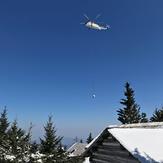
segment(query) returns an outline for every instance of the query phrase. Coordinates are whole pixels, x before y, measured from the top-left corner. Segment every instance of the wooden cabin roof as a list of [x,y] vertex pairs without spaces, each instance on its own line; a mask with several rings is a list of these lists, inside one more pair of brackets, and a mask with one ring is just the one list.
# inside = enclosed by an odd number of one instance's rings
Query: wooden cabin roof
[[[92,154],[93,152],[96,153],[93,149],[98,148],[103,144],[104,144],[104,141],[108,140],[108,136],[111,135],[116,141],[113,143],[117,142],[137,160],[143,163],[147,163],[152,162],[162,163],[163,161],[163,122],[158,122],[154,123],[146,123],[132,124],[116,126],[109,126],[100,133],[87,147],[85,154],[88,156]],[[122,156],[121,159],[123,158]]]
[[76,142],[78,143],[74,143],[67,151],[70,157],[73,157],[82,155],[85,150],[85,148],[87,144],[83,143]]

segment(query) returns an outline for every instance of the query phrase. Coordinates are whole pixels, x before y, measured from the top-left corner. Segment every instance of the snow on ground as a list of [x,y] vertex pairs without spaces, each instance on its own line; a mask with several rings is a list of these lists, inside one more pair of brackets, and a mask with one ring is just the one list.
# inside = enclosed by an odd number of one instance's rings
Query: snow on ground
[[150,129],[148,128],[111,128],[113,129],[108,129],[108,130],[121,144],[137,158],[143,163],[155,162],[162,163],[163,163],[163,128]]
[[86,157],[84,162],[82,163],[90,163],[89,158],[90,157]]
[[8,160],[13,161],[15,158],[15,156],[7,155],[5,156],[5,160]]

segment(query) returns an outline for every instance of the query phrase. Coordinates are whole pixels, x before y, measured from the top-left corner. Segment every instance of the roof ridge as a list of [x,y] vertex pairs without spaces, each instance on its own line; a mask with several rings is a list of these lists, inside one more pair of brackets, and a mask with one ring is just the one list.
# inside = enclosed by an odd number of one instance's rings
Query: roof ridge
[[163,128],[163,122],[149,122],[145,123],[138,123],[130,124],[116,125],[112,125],[108,126],[109,129],[114,128]]

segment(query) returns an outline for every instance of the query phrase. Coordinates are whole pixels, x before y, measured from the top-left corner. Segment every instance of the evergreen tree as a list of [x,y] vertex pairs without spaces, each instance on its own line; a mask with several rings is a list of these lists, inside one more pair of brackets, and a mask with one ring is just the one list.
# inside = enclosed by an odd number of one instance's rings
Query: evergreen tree
[[9,124],[7,116],[7,112],[6,107],[5,108],[1,114],[0,121],[0,158],[2,159],[3,157],[3,160],[6,153],[6,149],[8,148],[7,139],[7,130],[9,126]]
[[80,143],[83,143],[83,140],[81,138]]
[[12,124],[9,130],[8,131],[8,143],[9,147],[8,150],[8,154],[15,157],[14,161],[17,162],[24,162],[28,157],[30,153],[30,147],[31,131],[31,126],[28,133],[25,132],[25,131],[18,127],[17,121],[15,120]]
[[29,163],[38,163],[38,161],[41,157],[39,155],[39,146],[36,141],[33,141],[31,144],[30,152],[30,156],[29,161],[30,159]]
[[141,120],[140,121],[141,123],[145,123],[149,121],[148,120],[146,113],[142,113],[141,116]]
[[62,157],[59,148],[61,143],[62,137],[57,136],[56,134],[56,130],[54,125],[52,121],[52,116],[49,116],[48,121],[44,127],[45,132],[44,139],[40,139],[41,144],[40,145],[40,152],[46,156],[43,159],[45,162],[52,163],[62,158],[59,157]]
[[39,146],[36,142],[37,141],[33,141],[31,144],[30,153],[36,154],[34,153],[38,152]]
[[88,137],[86,142],[89,144],[93,139],[92,137],[92,133],[90,133]]
[[129,83],[127,82],[125,85],[125,90],[124,94],[126,98],[125,99],[121,99],[120,104],[124,105],[123,106],[123,108],[122,108],[118,110],[117,109],[118,115],[118,120],[123,124],[127,124],[136,123],[140,122],[141,117],[140,112],[140,107],[136,104],[134,96],[134,90],[131,88]]
[[64,147],[60,141],[57,151],[58,155],[58,157],[57,161],[60,162],[64,163],[65,160],[66,162],[67,156],[65,153],[66,152],[64,148]]
[[163,107],[160,109],[156,109],[153,114],[151,118],[150,119],[151,122],[162,122],[163,120]]
[[79,142],[79,138],[76,136],[74,139],[75,144],[76,143]]
[[6,135],[7,130],[9,126],[9,124],[7,116],[7,111],[6,106],[5,108],[1,114],[0,121],[0,135],[3,135],[1,134]]

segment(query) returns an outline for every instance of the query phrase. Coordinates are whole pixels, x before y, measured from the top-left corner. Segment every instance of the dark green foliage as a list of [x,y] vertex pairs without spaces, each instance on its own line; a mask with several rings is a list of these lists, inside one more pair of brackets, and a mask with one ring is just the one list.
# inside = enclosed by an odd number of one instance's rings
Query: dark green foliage
[[39,147],[39,145],[35,142],[37,141],[35,141],[31,143],[30,153],[33,153],[34,154],[38,151]]
[[0,163],[15,163],[12,161],[2,159],[0,159]]
[[79,142],[79,140],[77,136],[74,138],[75,143],[76,142]]
[[8,148],[7,135],[7,130],[9,126],[9,124],[7,116],[7,112],[6,107],[1,114],[0,121],[0,158],[4,158],[4,156],[6,153],[6,149]]
[[57,151],[58,155],[60,160],[65,159],[66,159],[66,155],[65,152],[66,152],[64,148],[64,147],[60,141]]
[[[0,121],[0,162],[7,163],[16,163],[19,161],[23,162],[26,156],[29,155],[30,144],[31,132],[31,128],[30,128],[28,133],[25,132],[25,131],[18,127],[17,121],[15,121],[12,123],[10,128],[9,129],[9,124],[7,116],[7,112],[6,107],[1,114]],[[5,155],[13,156],[16,158],[12,160],[14,161],[9,160],[5,160]]]
[[89,144],[93,139],[92,137],[92,133],[90,133],[88,137],[86,142]]
[[148,120],[146,113],[142,113],[141,116],[141,120],[140,121],[141,123],[145,123],[149,121]]
[[30,152],[30,145],[31,131],[30,133],[31,129],[32,128],[30,128],[28,133],[25,132],[25,131],[18,127],[17,121],[15,120],[12,124],[9,130],[8,131],[8,143],[9,147],[8,150],[8,154],[16,157],[14,161],[22,160],[20,161],[24,162],[23,161],[25,158]]
[[[26,163],[38,163],[38,160],[41,159],[43,163],[82,163],[83,159],[81,158],[69,158],[65,152],[65,151],[62,144],[61,143],[62,138],[56,135],[56,131],[55,126],[54,126],[52,121],[52,117],[49,117],[48,121],[44,128],[45,132],[44,139],[40,139],[41,141],[41,145],[39,145],[35,142],[31,143],[31,126],[28,132],[27,132],[18,126],[18,124],[16,120],[12,123],[10,127],[9,126],[6,109],[3,109],[5,110],[1,113],[0,120],[0,140],[0,163],[19,163],[17,162]],[[5,155],[12,156],[14,160],[6,160]],[[40,155],[39,152],[40,152],[45,155]]]
[[3,133],[3,135],[6,135],[7,130],[9,126],[9,124],[7,116],[7,112],[6,107],[1,114],[0,121],[0,137]]
[[40,139],[41,144],[40,147],[40,152],[46,155],[45,156],[44,158],[43,158],[45,162],[49,162],[50,163],[55,162],[55,160],[60,160],[63,156],[61,150],[61,143],[62,137],[57,136],[56,134],[56,130],[54,125],[52,121],[52,116],[49,116],[49,117],[48,121],[44,127],[45,132],[44,139]]
[[151,118],[150,119],[151,122],[162,122],[163,120],[163,108],[159,109],[156,109],[153,114]]
[[118,115],[118,120],[123,124],[127,124],[136,123],[140,122],[141,117],[140,112],[140,107],[136,104],[134,96],[134,90],[131,88],[129,83],[127,82],[125,85],[125,90],[124,94],[126,98],[125,99],[121,99],[120,104],[124,105],[123,106],[123,108],[122,108],[118,110],[117,109]]

